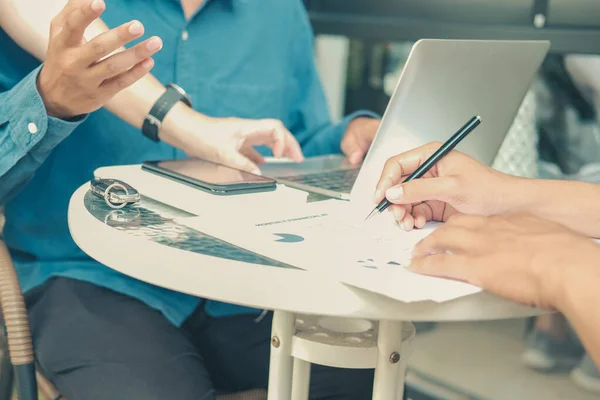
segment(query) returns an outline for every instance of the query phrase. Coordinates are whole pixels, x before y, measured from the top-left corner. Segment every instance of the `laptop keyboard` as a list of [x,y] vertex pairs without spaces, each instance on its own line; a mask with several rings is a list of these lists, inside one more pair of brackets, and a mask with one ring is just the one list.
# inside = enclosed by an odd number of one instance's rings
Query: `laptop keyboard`
[[285,177],[282,180],[293,182],[323,189],[331,190],[342,193],[350,193],[351,190],[357,178],[360,168],[355,168],[357,169],[335,170],[295,176]]

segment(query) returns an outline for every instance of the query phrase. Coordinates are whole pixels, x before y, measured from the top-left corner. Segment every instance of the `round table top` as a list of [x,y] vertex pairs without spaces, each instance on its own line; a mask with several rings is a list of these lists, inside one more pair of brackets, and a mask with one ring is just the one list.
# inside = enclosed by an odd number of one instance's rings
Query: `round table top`
[[69,207],[68,220],[72,237],[80,248],[97,261],[128,276],[159,286],[204,298],[264,309],[289,311],[297,313],[360,318],[379,320],[428,321],[482,320],[526,317],[539,314],[539,310],[509,302],[487,293],[479,293],[443,303],[428,302],[404,303],[329,279],[320,274],[291,267],[236,247],[177,223],[176,219],[193,215],[144,197],[138,204],[118,210],[108,207],[103,200],[90,193],[87,184],[79,188],[72,196]]

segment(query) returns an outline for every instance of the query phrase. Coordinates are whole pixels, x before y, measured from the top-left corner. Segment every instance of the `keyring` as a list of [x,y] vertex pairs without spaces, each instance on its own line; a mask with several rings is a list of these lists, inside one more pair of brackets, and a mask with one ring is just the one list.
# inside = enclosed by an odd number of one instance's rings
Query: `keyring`
[[110,197],[111,189],[117,189],[122,190],[125,192],[126,196],[129,195],[127,188],[123,185],[119,183],[113,183],[107,187],[105,191],[104,196],[105,201],[108,206],[114,209],[120,209],[126,206],[128,202],[124,202],[117,205],[113,203],[110,201]]

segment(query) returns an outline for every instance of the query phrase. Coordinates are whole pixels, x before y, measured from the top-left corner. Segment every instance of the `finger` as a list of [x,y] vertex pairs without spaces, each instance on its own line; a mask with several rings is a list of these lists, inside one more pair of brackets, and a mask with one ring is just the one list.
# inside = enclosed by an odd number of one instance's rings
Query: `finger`
[[99,90],[103,92],[106,97],[110,97],[125,88],[128,87],[140,79],[150,71],[154,65],[154,61],[149,58],[137,64],[131,69],[116,76],[106,80],[100,85]]
[[402,221],[399,225],[403,230],[408,231],[412,230],[414,227],[414,222],[415,224],[414,218],[411,213],[407,213],[404,217]]
[[297,162],[303,161],[304,157],[298,143],[291,133],[287,129],[280,120],[265,119],[256,121],[252,129],[244,133],[242,143],[246,145],[256,146],[261,145],[265,145],[272,149],[274,156],[278,158],[284,157],[288,157]]
[[272,129],[274,129],[274,142],[271,147],[273,152],[274,157],[278,158],[282,157],[286,147],[286,134],[287,130],[282,126],[280,127],[276,126]]
[[410,213],[410,205],[405,206],[399,205],[392,205],[388,210],[393,213],[394,217],[394,219],[399,225],[402,223],[405,216]]
[[62,29],[58,35],[58,42],[67,47],[81,45],[84,41],[84,33],[86,28],[96,19],[100,16],[105,9],[105,4],[103,0],[95,0],[84,5],[73,5],[73,10],[65,19]]
[[249,148],[242,150],[241,153],[255,164],[264,164],[265,162],[264,158],[257,150],[252,147],[249,147]]
[[67,17],[74,11],[79,8],[83,5],[82,0],[69,0],[55,17],[51,20],[50,27],[50,32],[51,36],[59,34],[62,30],[65,23]]
[[286,130],[281,121],[270,119],[263,119],[250,122],[247,122],[242,133],[243,143],[255,146],[260,145],[264,145],[269,146],[273,151],[276,143],[282,140],[283,131]]
[[90,72],[93,79],[102,81],[108,79],[128,70],[134,65],[150,57],[162,48],[162,42],[160,38],[155,36],[144,41],[131,48],[113,55],[92,66]]
[[476,232],[460,227],[453,227],[446,225],[439,228],[416,244],[413,250],[413,256],[421,256],[440,253],[449,252],[453,254],[464,254],[469,253],[471,249],[478,247],[481,240]]
[[283,156],[291,159],[297,162],[301,162],[304,160],[304,156],[302,152],[301,148],[298,142],[294,136],[288,131],[286,135],[286,146],[283,153]]
[[244,155],[238,152],[234,152],[227,160],[224,160],[224,164],[233,168],[245,171],[259,175],[261,175],[261,171],[257,165]]
[[383,192],[393,185],[397,184],[402,181],[402,178],[413,172],[439,148],[441,144],[437,142],[434,142],[390,158],[386,162],[377,185],[377,190]]
[[390,188],[385,191],[385,196],[391,203],[398,204],[402,204],[419,203],[431,200],[439,200],[454,205],[468,196],[467,192],[461,194],[460,181],[454,176],[441,177],[420,179],[416,179]]
[[440,253],[432,255],[413,257],[409,266],[409,270],[419,274],[457,280],[474,284],[480,286],[480,281],[479,274],[480,268],[478,268],[473,258],[455,254]]
[[99,35],[84,45],[82,49],[82,62],[86,65],[90,65],[115,51],[129,42],[143,35],[144,31],[143,25],[138,21],[134,20],[118,27],[110,30]]
[[355,134],[350,133],[350,134],[345,135],[341,143],[341,149],[344,154],[347,158],[351,165],[356,165],[360,163],[363,159],[368,149],[368,146],[364,146]]
[[419,229],[423,228],[428,220],[429,221],[434,220],[434,213],[432,207],[427,203],[422,203],[414,206],[413,209],[412,214],[415,220],[415,227]]

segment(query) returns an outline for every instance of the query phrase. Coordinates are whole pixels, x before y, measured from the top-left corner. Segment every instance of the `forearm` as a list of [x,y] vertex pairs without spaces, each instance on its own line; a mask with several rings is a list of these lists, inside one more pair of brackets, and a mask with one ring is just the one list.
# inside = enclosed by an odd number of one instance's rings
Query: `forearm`
[[588,352],[597,364],[600,365],[600,313],[597,309],[597,305],[600,304],[600,291],[596,288],[600,282],[600,245],[595,245],[595,257],[589,256],[579,264],[574,260],[573,264],[564,266],[565,272],[561,277],[563,281],[562,290],[555,305],[570,321]]
[[513,178],[511,189],[500,195],[509,198],[506,212],[525,212],[530,213],[538,217],[556,222],[568,227],[586,236],[600,238],[600,185],[591,183],[568,181],[531,179]]
[[[45,1],[29,0],[0,0],[0,25],[5,32],[21,47],[40,60],[44,60],[48,46],[49,36],[49,27],[53,16],[57,15],[67,2],[66,0],[49,0]],[[35,9],[35,13],[30,11]]]

